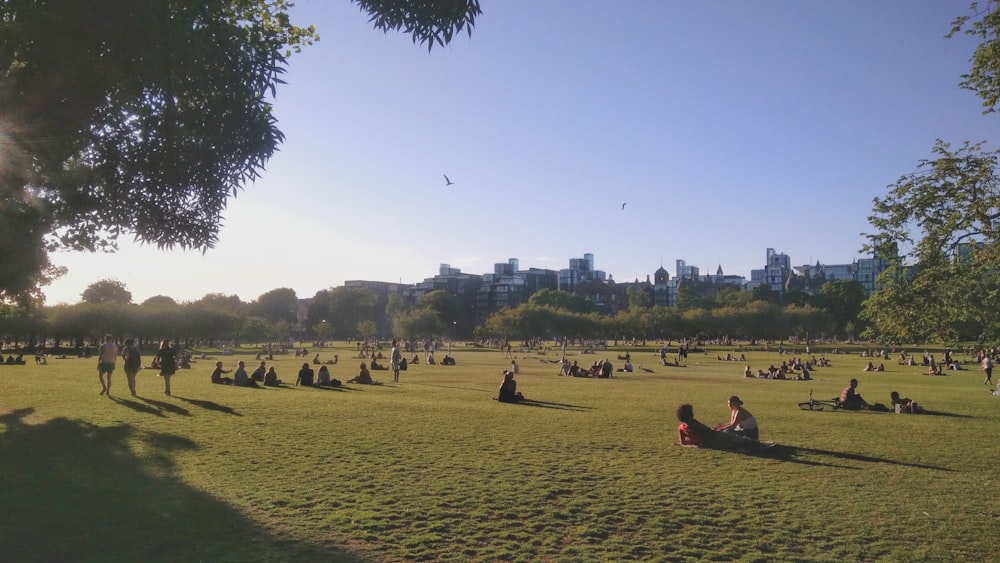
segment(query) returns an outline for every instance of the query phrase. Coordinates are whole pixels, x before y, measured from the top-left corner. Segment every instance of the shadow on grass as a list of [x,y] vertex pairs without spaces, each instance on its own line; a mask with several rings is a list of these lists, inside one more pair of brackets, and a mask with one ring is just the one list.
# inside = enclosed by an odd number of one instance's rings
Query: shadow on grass
[[946,417],[961,418],[976,418],[971,415],[958,414],[939,411],[934,411],[926,410],[919,414],[923,415],[936,416]]
[[161,417],[166,416],[163,412],[152,406],[129,399],[114,397],[109,397],[111,401],[127,407],[137,412],[145,414],[149,414]]
[[566,410],[581,411],[593,410],[593,407],[591,407],[553,402],[548,402],[529,399],[525,399],[515,404],[519,405]]
[[[839,451],[778,444],[772,448],[757,452],[741,452],[751,456],[763,457],[808,465],[838,467],[852,469],[861,469],[829,461],[822,460],[823,457],[832,460],[839,460],[886,464],[950,472],[954,470],[944,467],[899,461],[886,458]],[[800,459],[800,455],[819,456],[821,459]]]
[[189,410],[178,405],[164,401],[155,400],[142,397],[138,397],[138,399],[145,402],[161,411],[163,411],[182,416],[191,416]]
[[233,507],[177,479],[172,457],[179,452],[197,450],[197,444],[183,436],[141,430],[130,425],[98,426],[83,421],[59,418],[40,423],[26,421],[34,409],[28,408],[0,414],[0,507],[0,561],[258,561],[291,560],[353,562],[359,559],[330,545],[317,545],[291,541],[261,527]]
[[352,389],[342,385],[337,387],[327,386],[313,386],[310,388],[323,391],[335,391],[340,392],[351,391],[355,389]]
[[422,386],[438,388],[450,389],[454,389],[477,392],[482,393],[491,393],[496,392],[490,390],[479,388],[471,388],[458,386],[448,385],[442,385],[425,383],[413,382],[406,382],[407,385]]
[[219,412],[236,416],[242,416],[241,414],[231,407],[219,404],[212,401],[186,398],[178,396],[173,397],[177,399],[207,410]]

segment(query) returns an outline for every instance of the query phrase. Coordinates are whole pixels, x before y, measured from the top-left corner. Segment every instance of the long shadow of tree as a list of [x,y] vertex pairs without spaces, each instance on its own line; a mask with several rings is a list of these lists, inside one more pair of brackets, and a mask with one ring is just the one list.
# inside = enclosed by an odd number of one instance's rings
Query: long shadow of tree
[[233,507],[176,479],[172,458],[173,452],[198,449],[195,443],[185,437],[141,430],[128,425],[105,427],[60,417],[37,425],[25,421],[34,410],[26,408],[0,416],[0,561],[283,561],[287,560],[352,562],[358,559],[333,547],[303,543],[282,538],[256,524]]

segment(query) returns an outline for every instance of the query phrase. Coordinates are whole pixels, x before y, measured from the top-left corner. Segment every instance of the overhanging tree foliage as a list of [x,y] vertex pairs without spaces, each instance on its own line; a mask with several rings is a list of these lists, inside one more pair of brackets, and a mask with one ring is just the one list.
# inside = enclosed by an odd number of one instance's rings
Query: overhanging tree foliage
[[1000,12],[997,0],[988,0],[980,2],[975,1],[970,4],[970,15],[959,16],[954,22],[949,37],[961,32],[977,38],[980,42],[973,55],[969,72],[962,75],[960,86],[974,92],[981,98],[985,113],[995,112],[1000,101]]
[[891,187],[888,196],[875,199],[873,213],[868,219],[875,230],[865,248],[888,261],[889,267],[877,278],[878,290],[865,302],[862,316],[872,323],[873,334],[889,341],[908,342],[931,340],[946,343],[971,338],[1000,343],[1000,318],[996,313],[1000,304],[1000,185],[997,174],[999,151],[984,151],[981,144],[966,144],[954,151],[948,144],[938,140],[933,149],[936,158],[920,162],[915,172],[903,176]]
[[[0,257],[0,300],[37,296],[37,287],[56,275],[46,252],[59,247],[77,250],[114,249],[117,238],[124,233],[161,248],[211,248],[216,242],[227,200],[260,175],[282,139],[270,105],[290,52],[318,39],[313,27],[298,27],[289,21],[289,0],[90,0],[6,0],[0,3]],[[380,30],[402,30],[429,48],[446,43],[460,30],[470,31],[479,12],[478,0],[382,1],[355,0]]]

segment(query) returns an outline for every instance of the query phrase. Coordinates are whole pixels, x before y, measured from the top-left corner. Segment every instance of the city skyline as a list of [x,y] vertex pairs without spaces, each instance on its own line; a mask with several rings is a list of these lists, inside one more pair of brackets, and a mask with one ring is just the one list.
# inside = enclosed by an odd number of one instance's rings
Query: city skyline
[[[696,276],[701,279],[714,278],[720,268],[727,278],[738,277],[743,278],[746,284],[751,284],[753,271],[745,273],[727,271],[724,265],[720,264],[706,268],[682,258],[672,259],[673,270],[667,267],[668,262],[658,263],[655,269],[635,277],[619,278],[599,267],[600,260],[591,253],[583,253],[579,256],[565,258],[563,266],[544,268],[529,264],[522,264],[523,260],[517,257],[509,257],[503,262],[494,262],[490,271],[467,271],[446,263],[437,264],[437,272],[423,277],[412,282],[362,278],[347,278],[340,283],[322,287],[318,291],[354,284],[373,282],[414,286],[442,275],[465,275],[483,277],[494,273],[496,266],[514,263],[518,265],[512,272],[527,272],[531,270],[543,270],[558,274],[565,270],[574,269],[574,262],[590,257],[593,261],[591,265],[594,271],[606,276],[606,280],[621,284],[640,283],[653,280],[658,269],[663,268],[672,280],[685,276],[690,276],[692,271],[697,272]],[[866,258],[860,256],[850,263],[818,261],[796,264],[790,257],[770,247],[765,251],[773,251],[777,255],[784,256],[788,259],[786,269],[792,271],[804,267],[812,267],[818,264],[824,267],[842,266],[851,264]],[[290,285],[282,285],[266,289],[259,294],[251,296],[235,294],[244,302],[250,302],[255,300],[262,294],[272,290],[285,288],[294,290],[299,299],[312,298],[316,292],[305,294]],[[183,302],[196,301],[206,295],[219,293],[229,295],[234,293],[209,290],[202,294],[189,298],[177,298],[167,293],[146,296],[139,298],[133,294],[133,303],[140,303],[151,297],[162,295]],[[767,268],[767,260],[772,256],[766,253],[766,257],[757,271],[764,272]],[[73,304],[81,300],[55,302],[46,305],[65,304]],[[679,274],[678,266],[683,264],[685,274]],[[112,277],[107,279],[122,281]],[[125,288],[132,292],[126,283]]]
[[123,282],[139,301],[160,294],[187,302],[215,292],[251,299],[280,286],[307,296],[352,278],[417,283],[443,262],[467,272],[484,272],[512,255],[535,267],[557,269],[582,250],[598,255],[601,268],[619,281],[638,279],[681,256],[711,273],[721,264],[726,273],[746,275],[761,265],[762,250],[772,246],[801,263],[849,263],[860,255],[873,199],[930,154],[935,142],[991,141],[997,116],[983,116],[977,96],[958,86],[977,41],[963,35],[945,40],[951,22],[969,8],[961,4],[923,1],[721,4],[640,1],[629,8],[594,0],[489,3],[470,37],[461,34],[448,46],[428,52],[401,34],[376,32],[354,5],[306,0],[292,10],[293,23],[317,25],[321,41],[292,56],[273,105],[285,141],[259,180],[227,204],[217,247],[207,251],[165,252],[124,241],[118,255],[55,253],[51,260],[70,274],[43,290],[49,304],[76,302],[86,286],[108,277]]

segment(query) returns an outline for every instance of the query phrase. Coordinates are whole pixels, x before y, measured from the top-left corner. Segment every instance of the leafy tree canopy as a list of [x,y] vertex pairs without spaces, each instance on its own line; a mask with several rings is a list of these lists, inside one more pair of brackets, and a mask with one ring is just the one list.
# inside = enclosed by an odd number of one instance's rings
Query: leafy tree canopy
[[105,279],[94,283],[88,286],[81,295],[81,300],[86,303],[105,303],[128,304],[132,302],[132,293],[128,291],[123,283],[117,280]]
[[970,7],[970,14],[959,16],[953,23],[949,37],[961,32],[974,37],[981,41],[970,60],[971,66],[969,72],[962,75],[960,86],[976,93],[982,101],[985,113],[995,112],[1000,101],[1000,12],[997,0],[973,1]]
[[937,158],[920,161],[915,172],[902,176],[884,198],[876,198],[869,221],[874,228],[864,249],[888,261],[888,268],[877,278],[878,290],[865,302],[863,317],[872,323],[874,334],[890,341],[914,342],[928,339],[949,343],[959,338],[980,338],[1000,343],[1000,319],[994,314],[1000,304],[1000,204],[1000,179],[996,173],[1000,151],[984,151],[981,144],[965,144],[955,151],[946,142],[938,141],[932,149]]
[[576,313],[588,313],[597,311],[596,305],[591,301],[582,296],[571,294],[567,292],[547,289],[543,289],[536,292],[529,297],[528,303],[537,307],[548,306]]
[[[289,21],[289,0],[205,0],[186,2],[167,0],[7,0],[0,3],[0,229],[0,257],[19,266],[0,273],[0,300],[37,296],[37,287],[60,273],[49,262],[47,252],[59,247],[75,250],[113,250],[120,235],[130,233],[136,240],[163,248],[211,248],[216,242],[227,201],[259,176],[282,140],[270,102],[286,68],[288,54],[318,39],[314,26],[300,27]],[[409,32],[418,44],[444,45],[460,30],[470,31],[480,11],[477,0],[354,0],[379,29]]]
[[296,323],[298,316],[298,300],[295,290],[288,288],[278,288],[262,294],[251,306],[251,313],[271,322],[284,321],[288,323]]

